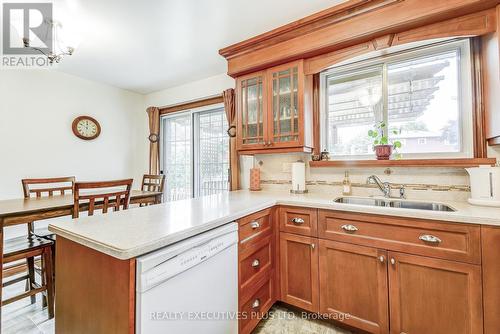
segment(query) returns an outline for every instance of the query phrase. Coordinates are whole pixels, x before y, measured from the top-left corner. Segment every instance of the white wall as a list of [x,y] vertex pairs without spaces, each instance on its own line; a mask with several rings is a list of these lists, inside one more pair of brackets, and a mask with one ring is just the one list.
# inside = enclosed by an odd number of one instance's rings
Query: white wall
[[162,107],[204,98],[220,94],[226,89],[230,88],[234,88],[235,83],[234,79],[224,74],[220,74],[215,76],[186,84],[170,88],[146,95],[146,105],[151,106]]
[[[147,171],[147,139],[140,134],[147,132],[147,119],[144,104],[145,96],[51,70],[1,70],[0,78],[0,199],[17,198],[22,197],[21,179],[28,177],[76,176],[78,180],[97,180],[135,177],[137,189],[140,175]],[[71,129],[72,120],[79,115],[90,115],[100,122],[102,129],[100,137],[92,141],[84,141],[74,136]]]

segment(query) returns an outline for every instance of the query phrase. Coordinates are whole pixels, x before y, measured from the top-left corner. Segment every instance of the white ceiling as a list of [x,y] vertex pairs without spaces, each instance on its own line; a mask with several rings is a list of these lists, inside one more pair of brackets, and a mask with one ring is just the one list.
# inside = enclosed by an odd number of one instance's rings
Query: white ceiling
[[61,71],[133,91],[145,94],[225,72],[227,68],[225,59],[217,53],[220,48],[230,45],[340,3],[344,0],[128,0],[55,0],[54,17],[63,24],[63,32],[78,41],[75,55],[65,58],[59,66]]

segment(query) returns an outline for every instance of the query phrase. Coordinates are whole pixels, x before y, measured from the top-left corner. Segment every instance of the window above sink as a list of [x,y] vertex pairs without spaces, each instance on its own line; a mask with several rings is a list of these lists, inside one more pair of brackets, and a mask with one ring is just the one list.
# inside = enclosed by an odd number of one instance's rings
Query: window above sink
[[382,131],[389,134],[389,140],[398,140],[403,144],[399,151],[405,159],[425,159],[474,158],[473,131],[472,74],[470,44],[468,38],[409,49],[335,67],[321,74],[321,118],[320,125],[322,150],[329,150],[332,160],[355,160],[374,159],[373,142],[367,132],[376,124],[382,121],[385,125]]

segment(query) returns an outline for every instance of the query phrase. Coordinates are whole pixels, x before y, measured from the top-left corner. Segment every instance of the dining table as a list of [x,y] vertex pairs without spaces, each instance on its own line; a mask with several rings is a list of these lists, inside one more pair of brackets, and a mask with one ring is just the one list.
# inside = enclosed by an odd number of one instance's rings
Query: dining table
[[[16,225],[47,219],[66,216],[71,216],[73,211],[74,199],[72,194],[58,195],[42,197],[22,198],[16,199],[0,200],[0,227],[3,231],[4,227]],[[162,192],[136,190],[131,190],[130,195],[130,204],[152,203],[157,204],[161,203],[162,197]],[[81,203],[82,210],[87,203]]]

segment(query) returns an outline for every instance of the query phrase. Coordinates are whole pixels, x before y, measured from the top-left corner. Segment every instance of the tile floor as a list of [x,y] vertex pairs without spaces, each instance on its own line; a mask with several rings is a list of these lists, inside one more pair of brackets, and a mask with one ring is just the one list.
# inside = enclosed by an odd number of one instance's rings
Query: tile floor
[[286,308],[282,305],[277,304],[272,307],[267,316],[266,319],[262,320],[252,334],[331,334],[352,334],[349,332],[339,328],[328,322],[317,320],[313,320],[305,319],[301,316],[301,312],[297,312]]
[[[48,313],[46,309],[42,309],[41,300],[41,296],[37,296],[37,304],[30,304],[29,298],[13,303],[2,308],[2,333],[7,334],[55,334],[54,320],[48,320]],[[337,328],[330,323],[317,320],[313,320],[303,319],[300,312],[296,312],[288,309],[281,305],[275,305],[269,312],[268,316],[258,326],[252,334],[350,334],[350,332]],[[4,292],[6,297],[24,288],[22,282],[4,289]]]
[[[24,299],[10,304],[2,308],[2,334],[54,334],[54,320],[48,320],[48,312],[46,308],[42,310],[42,301],[40,293],[37,297],[37,302],[31,305],[29,297]],[[20,282],[4,289],[3,292],[6,298],[7,298],[24,290],[24,283]]]

